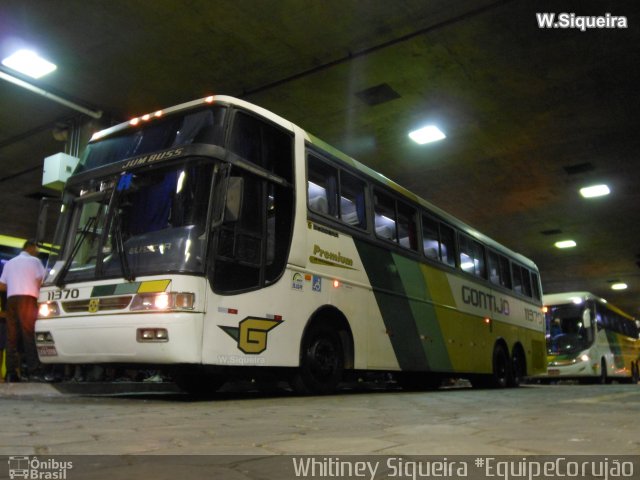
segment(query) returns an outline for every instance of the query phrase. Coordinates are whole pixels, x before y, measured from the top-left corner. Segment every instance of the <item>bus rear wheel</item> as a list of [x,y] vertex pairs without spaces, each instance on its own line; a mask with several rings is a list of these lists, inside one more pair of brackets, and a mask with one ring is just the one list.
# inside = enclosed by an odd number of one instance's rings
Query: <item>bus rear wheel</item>
[[521,349],[516,346],[513,351],[511,363],[511,370],[510,374],[508,378],[508,385],[511,387],[519,387],[524,380],[526,373],[526,361],[523,353]]
[[300,365],[293,378],[293,386],[296,391],[303,394],[329,394],[335,392],[342,379],[344,367],[344,352],[341,340],[337,331],[329,326],[317,324],[311,326],[304,338],[301,352]]

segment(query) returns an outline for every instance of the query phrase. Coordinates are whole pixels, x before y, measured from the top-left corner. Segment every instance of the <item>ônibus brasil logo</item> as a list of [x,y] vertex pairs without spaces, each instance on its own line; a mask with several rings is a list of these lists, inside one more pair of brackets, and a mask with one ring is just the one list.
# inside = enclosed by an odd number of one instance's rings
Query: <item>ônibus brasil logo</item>
[[8,460],[9,474],[10,479],[20,478],[34,480],[67,480],[67,471],[73,468],[72,462],[68,461],[60,461],[55,459],[49,458],[45,460],[41,460],[36,457],[22,456],[10,456]]

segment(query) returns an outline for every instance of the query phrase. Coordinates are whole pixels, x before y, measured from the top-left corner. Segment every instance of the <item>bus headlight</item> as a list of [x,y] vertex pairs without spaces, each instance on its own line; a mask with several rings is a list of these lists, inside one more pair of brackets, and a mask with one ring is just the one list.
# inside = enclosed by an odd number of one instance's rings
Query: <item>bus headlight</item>
[[587,354],[583,354],[580,356],[580,360],[584,362],[588,362],[590,359],[589,355]]
[[54,317],[59,315],[59,308],[57,302],[43,302],[39,304],[38,313],[38,318],[43,319]]
[[135,311],[164,311],[187,310],[193,310],[195,302],[195,293],[175,292],[168,293],[162,292],[160,293],[147,293],[137,294],[134,298],[131,304],[130,310]]
[[44,332],[36,332],[35,337],[35,343],[38,344],[53,344],[54,342],[53,337],[50,332],[46,331],[42,331]]

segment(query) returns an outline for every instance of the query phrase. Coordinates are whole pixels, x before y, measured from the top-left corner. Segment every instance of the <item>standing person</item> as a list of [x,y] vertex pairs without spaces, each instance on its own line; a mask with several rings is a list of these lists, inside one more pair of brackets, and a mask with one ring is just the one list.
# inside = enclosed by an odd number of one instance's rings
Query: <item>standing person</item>
[[[38,308],[37,301],[41,283],[45,274],[44,266],[37,256],[38,248],[34,240],[26,240],[21,253],[6,263],[0,277],[0,291],[7,290],[7,310],[6,379],[7,383],[21,380],[18,374],[20,363],[18,352],[19,340],[21,338],[29,376],[36,381],[41,380],[41,365],[38,359],[34,336]],[[22,380],[27,379],[27,375],[21,372]]]
[[[0,291],[0,382],[4,381],[6,371],[5,364],[6,333],[6,306],[7,300],[6,295],[6,291]],[[7,260],[2,259],[0,262],[0,276],[1,276],[4,266]]]

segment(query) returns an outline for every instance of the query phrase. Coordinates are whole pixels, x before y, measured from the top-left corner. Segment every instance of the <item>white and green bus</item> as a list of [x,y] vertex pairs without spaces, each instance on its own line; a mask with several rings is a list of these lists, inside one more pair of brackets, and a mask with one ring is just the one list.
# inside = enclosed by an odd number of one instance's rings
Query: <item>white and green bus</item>
[[640,361],[640,341],[638,324],[635,319],[603,299],[587,292],[568,292],[544,295],[548,359],[547,379],[573,379],[606,383],[615,378],[638,382]]
[[544,326],[539,273],[534,262],[506,248],[282,118],[250,103],[226,96],[214,96],[152,113],[94,134],[63,194],[63,206],[55,242],[60,248],[40,294],[40,316],[36,327],[39,356],[44,363],[110,364],[172,367],[176,381],[189,390],[213,390],[227,379],[264,373],[286,376],[300,392],[331,393],[343,379],[367,372],[392,372],[402,385],[415,387],[437,385],[443,377],[466,377],[479,384],[516,385],[524,378],[546,370]]

